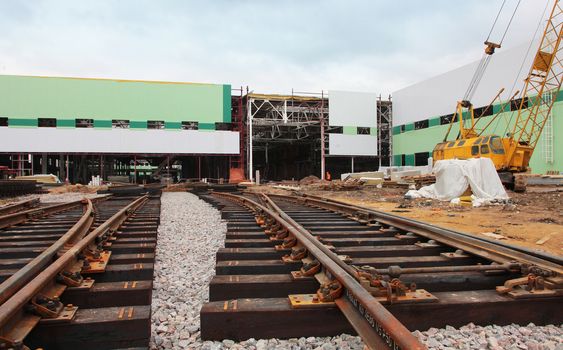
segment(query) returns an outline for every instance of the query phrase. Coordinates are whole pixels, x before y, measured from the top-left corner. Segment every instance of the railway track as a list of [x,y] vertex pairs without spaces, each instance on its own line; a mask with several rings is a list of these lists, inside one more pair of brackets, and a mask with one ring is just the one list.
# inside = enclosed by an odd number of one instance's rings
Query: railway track
[[209,301],[201,309],[201,333],[204,340],[263,338],[289,338],[357,333],[370,348],[419,349],[425,348],[409,331],[448,326],[458,327],[471,322],[481,325],[496,324],[560,324],[563,320],[560,309],[563,300],[562,263],[559,258],[478,239],[471,236],[402,217],[315,197],[215,194],[201,196],[220,209],[228,224],[225,246],[217,252],[216,275],[210,283]]
[[150,309],[152,290],[153,266],[160,213],[160,195],[130,197],[116,197],[106,196],[96,200],[85,200],[53,205],[22,205],[13,212],[0,217],[0,349],[12,349],[41,348],[46,349],[104,349],[148,347],[150,335]]

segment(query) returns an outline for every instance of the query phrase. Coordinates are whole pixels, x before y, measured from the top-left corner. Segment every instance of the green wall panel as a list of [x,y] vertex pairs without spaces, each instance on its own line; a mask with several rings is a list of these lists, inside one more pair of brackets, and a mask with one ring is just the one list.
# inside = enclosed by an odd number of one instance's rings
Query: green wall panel
[[59,127],[70,127],[74,128],[75,126],[75,120],[73,119],[56,119],[56,126]]
[[111,128],[112,126],[112,120],[94,120],[94,127],[99,128]]
[[130,121],[130,128],[133,129],[147,129],[147,121]]
[[215,124],[213,123],[199,123],[198,126],[198,130],[215,130]]
[[165,129],[173,129],[177,130],[181,129],[182,125],[181,122],[170,122],[166,121],[165,124]]
[[180,122],[185,121],[196,121],[205,123],[230,122],[231,116],[230,85],[135,81],[92,79],[20,76],[0,75],[0,95],[2,99],[0,106],[0,115],[21,119],[48,117],[60,119],[70,119],[83,118],[103,120],[122,119],[133,121],[160,120]]
[[414,166],[415,164],[415,158],[414,154],[407,154],[405,157],[405,163],[404,165],[410,166]]
[[396,166],[400,166],[404,165],[402,163],[402,155],[400,154],[395,154],[393,157],[394,161],[393,165]]
[[350,135],[356,135],[357,133],[357,127],[355,126],[343,126],[343,134]]
[[370,135],[378,135],[377,128],[375,127],[370,127]]
[[228,123],[232,122],[231,121],[231,86],[229,85],[223,85],[223,122]]
[[414,130],[415,129],[414,127],[414,123],[408,123],[410,124],[405,124],[405,129],[404,127],[405,132]]
[[429,127],[437,126],[440,125],[440,117],[435,117],[437,118],[433,118],[429,119]]
[[[547,162],[545,158],[546,133],[544,132],[539,140],[534,153],[530,162],[530,166],[533,173],[544,174],[548,170],[563,170],[563,140],[561,136],[563,133],[563,102],[556,102],[552,110],[553,155],[553,162]],[[439,125],[431,127],[402,133],[393,135],[393,151],[394,157],[404,154],[409,155],[420,152],[432,151],[436,144],[442,141],[449,125]],[[499,135],[505,135],[507,131],[507,125],[510,120],[511,111],[500,114],[496,121],[491,124],[490,129],[491,133]],[[449,136],[449,140],[455,139],[460,123],[456,123],[452,129]],[[485,117],[478,125],[486,125],[490,117]],[[514,118],[512,118],[512,123],[514,122]]]
[[401,133],[401,127],[399,126],[394,126],[392,130],[392,134],[395,135],[397,135]]
[[19,118],[8,118],[8,126],[11,127],[37,127],[38,125],[38,121],[37,119]]

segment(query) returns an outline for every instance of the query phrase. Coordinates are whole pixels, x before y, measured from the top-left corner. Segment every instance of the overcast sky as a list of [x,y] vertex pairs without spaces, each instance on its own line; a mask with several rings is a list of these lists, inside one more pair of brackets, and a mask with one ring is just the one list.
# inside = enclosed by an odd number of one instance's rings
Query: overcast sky
[[[64,76],[227,83],[234,87],[247,86],[257,92],[290,93],[292,88],[296,91],[318,92],[331,89],[374,92],[386,94],[480,58],[485,40],[503,0],[444,0],[286,1],[250,0],[246,1],[122,0],[0,0],[0,74]],[[502,49],[515,46],[531,39],[546,3],[538,0],[522,0]],[[518,0],[508,0],[492,39],[498,40]]]

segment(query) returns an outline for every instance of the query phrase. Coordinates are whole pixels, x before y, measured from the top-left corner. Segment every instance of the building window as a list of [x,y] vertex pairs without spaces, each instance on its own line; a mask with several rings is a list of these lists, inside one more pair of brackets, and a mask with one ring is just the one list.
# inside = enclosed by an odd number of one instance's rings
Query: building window
[[115,128],[122,128],[127,129],[130,127],[130,123],[129,120],[112,120],[112,127]]
[[[448,114],[450,115],[441,116],[440,119],[440,124],[442,125],[449,124],[451,121],[453,117],[453,114]],[[455,122],[459,121],[458,120],[457,114],[454,121]]]
[[56,127],[56,119],[54,118],[38,118],[38,127]]
[[7,127],[8,125],[8,118],[6,117],[0,117],[0,127]]
[[415,166],[419,166],[428,165],[429,152],[419,152],[421,153],[416,153],[414,154],[415,158]]
[[482,107],[474,109],[474,117],[478,118],[480,117],[484,117],[492,115],[493,111],[492,110],[492,106],[489,105],[489,106]]
[[429,126],[429,121],[427,118],[426,120],[418,121],[414,123],[414,126],[415,130],[419,129],[428,128]]
[[[522,101],[521,97],[520,99],[515,99],[511,101],[511,111],[515,111],[519,109]],[[526,97],[525,99],[522,107],[523,109],[528,108],[528,98]]]
[[342,134],[343,132],[343,127],[341,126],[329,126],[327,130],[327,133],[338,134]]
[[163,129],[165,128],[165,124],[164,121],[148,121],[147,124],[147,128],[150,129]]
[[92,128],[94,127],[94,123],[93,119],[75,119],[75,127],[80,128]]
[[366,135],[370,135],[371,131],[370,133],[370,128],[368,127],[357,127],[357,134]]
[[405,124],[401,125],[400,124],[400,129],[401,133],[404,132],[405,132]]
[[232,130],[232,124],[230,123],[216,122],[215,125],[215,130],[222,131],[228,131]]
[[198,122],[188,121],[182,121],[182,129],[185,130],[198,130]]
[[403,154],[401,156],[401,164],[403,167],[406,163],[406,156],[407,155]]

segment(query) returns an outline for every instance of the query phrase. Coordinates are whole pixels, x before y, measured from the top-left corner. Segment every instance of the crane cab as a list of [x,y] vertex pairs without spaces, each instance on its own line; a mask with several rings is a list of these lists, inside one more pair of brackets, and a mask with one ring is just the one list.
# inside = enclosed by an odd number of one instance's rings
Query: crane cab
[[449,159],[461,159],[461,160],[473,158],[486,157],[492,160],[497,170],[501,170],[505,167],[506,151],[503,140],[500,136],[494,135],[489,135],[487,136],[483,136],[438,143],[433,150],[433,157],[434,161]]

